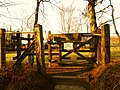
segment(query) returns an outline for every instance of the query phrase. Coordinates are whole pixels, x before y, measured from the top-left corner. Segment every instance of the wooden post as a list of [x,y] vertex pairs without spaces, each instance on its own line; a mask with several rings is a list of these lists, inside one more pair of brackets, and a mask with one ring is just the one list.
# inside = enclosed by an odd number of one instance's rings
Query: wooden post
[[51,31],[48,31],[48,59],[50,63],[52,59],[52,55],[51,42]]
[[62,44],[59,44],[59,59],[61,63],[62,59],[61,57],[62,57],[61,47],[62,49]]
[[15,34],[17,35],[17,60],[18,58],[21,54],[21,44],[20,33],[21,32],[17,31],[19,33]]
[[0,62],[0,67],[5,68],[6,66],[6,53],[5,40],[5,29],[0,29],[0,35],[1,33],[0,38],[0,57],[1,61],[0,59],[1,64]]
[[1,61],[2,63],[2,57],[1,53],[2,53],[1,49],[2,37],[2,29],[0,29],[0,69],[2,64]]
[[35,44],[36,58],[37,58],[36,61],[37,59],[38,71],[39,71],[43,74],[45,74],[45,65],[44,52],[43,38],[43,36],[42,25],[36,24],[34,27],[34,34]]
[[[33,66],[34,60],[34,55],[32,55],[31,58],[31,66]],[[32,45],[32,48],[31,53],[34,54],[34,45]],[[34,38],[34,35],[31,37]]]
[[106,25],[102,26],[101,31],[102,36],[101,39],[101,58],[102,56],[101,64],[103,65],[107,65],[110,61],[110,28],[109,24],[104,24]]
[[[97,47],[97,64],[100,65],[101,63],[101,37],[98,37],[98,39],[97,44],[98,42]],[[98,29],[97,33],[100,34],[101,34],[101,29]]]

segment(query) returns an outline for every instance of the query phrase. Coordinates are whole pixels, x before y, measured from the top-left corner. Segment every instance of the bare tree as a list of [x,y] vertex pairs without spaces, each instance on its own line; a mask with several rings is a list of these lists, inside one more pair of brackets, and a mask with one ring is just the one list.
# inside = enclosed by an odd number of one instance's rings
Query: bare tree
[[74,32],[78,32],[80,28],[81,24],[81,18],[79,17],[74,16],[75,8],[71,5],[67,7],[64,7],[63,5],[60,7],[59,8],[60,21],[60,25],[62,30],[60,31],[67,33]]
[[[120,37],[118,32],[117,29],[115,22],[115,19],[118,19],[120,17],[115,18],[114,13],[114,6],[112,4],[111,0],[108,1],[110,2],[108,6],[105,7],[97,12],[95,11],[95,7],[98,5],[104,3],[102,2],[107,0],[87,0],[88,2],[88,13],[90,21],[90,27],[91,33],[96,33],[98,28],[102,25],[108,22],[112,22],[114,27],[115,33],[118,34],[116,35]],[[99,24],[101,25],[97,26],[97,21],[98,20],[103,17],[103,15],[107,12],[106,9],[108,9],[111,8],[111,9],[107,11],[111,11],[111,19],[109,19],[106,21]],[[96,13],[97,14],[100,13],[101,13],[101,16],[100,17],[96,17]]]
[[60,8],[60,12],[59,12],[61,20],[60,24],[61,26],[62,32],[66,32],[66,31],[65,18],[65,8],[63,6]]

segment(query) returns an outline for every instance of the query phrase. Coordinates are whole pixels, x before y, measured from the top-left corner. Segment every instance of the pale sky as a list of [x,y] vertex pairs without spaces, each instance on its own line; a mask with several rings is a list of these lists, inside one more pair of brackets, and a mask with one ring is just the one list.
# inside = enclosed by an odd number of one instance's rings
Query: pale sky
[[[4,7],[0,7],[0,27],[3,28],[9,28],[11,24],[14,30],[18,30],[20,29],[22,24],[21,20],[15,19],[6,18],[5,16],[13,18],[17,18],[22,19],[32,15],[32,13],[34,13],[36,3],[35,0],[2,0],[0,1],[7,2],[12,1],[20,4],[18,5],[12,6],[6,7],[8,8]],[[40,18],[44,16],[40,15],[39,22],[37,22],[44,25],[44,30],[51,30],[53,34],[54,33],[59,33],[57,32],[59,29],[59,16],[57,10],[59,9],[53,5],[51,6],[52,5],[48,2],[44,2],[44,11],[46,15],[45,14],[46,19],[42,19]],[[68,6],[74,1],[73,7],[74,6],[76,8],[81,10],[82,11],[85,7],[87,5],[87,1],[81,0],[62,0],[63,1],[63,5],[67,7]],[[120,0],[112,0],[113,6],[114,4],[115,12],[115,17],[120,17],[120,7],[119,9],[120,5]],[[103,3],[103,4],[96,8],[100,9],[98,8],[105,8],[102,6],[106,6],[109,5],[108,1],[110,0],[105,0],[107,1]],[[116,23],[118,29],[119,28],[120,20],[119,18],[117,21],[116,19]],[[107,13],[105,17],[105,19],[110,18],[110,13]],[[54,0],[53,0],[50,1],[56,5],[60,6],[61,4],[62,3],[57,3],[53,2]],[[56,0],[54,1],[59,1],[61,0]],[[114,27],[110,28],[113,29],[113,28]],[[41,7],[42,9],[42,6]],[[78,13],[79,15],[79,12]]]

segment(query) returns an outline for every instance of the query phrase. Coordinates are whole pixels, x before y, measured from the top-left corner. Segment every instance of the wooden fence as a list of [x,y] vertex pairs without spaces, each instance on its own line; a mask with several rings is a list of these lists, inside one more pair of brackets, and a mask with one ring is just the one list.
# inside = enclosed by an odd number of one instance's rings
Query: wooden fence
[[[62,61],[64,59],[70,59],[70,57],[67,57],[69,54],[74,53],[78,55],[79,56],[75,58],[76,60],[79,59],[83,59],[91,63],[97,63],[101,64],[101,63],[106,65],[107,64],[110,62],[110,27],[107,23],[106,25],[102,26],[101,30],[97,33],[95,34],[87,33],[83,33],[65,34],[50,34],[50,31],[48,34],[48,53],[45,53],[41,56],[48,54],[48,58],[50,62],[51,62],[53,58],[52,57],[56,55],[58,55],[58,61]],[[29,42],[34,39],[32,38],[30,38],[30,34],[29,33],[27,38],[24,38],[20,36],[21,32],[16,32],[16,36],[13,36],[13,39],[17,39],[17,56],[12,59],[16,60],[14,59],[20,59],[18,61],[23,62],[20,60],[22,59],[17,57],[23,56],[22,57],[23,60],[26,56],[29,56],[28,59],[30,63],[33,59],[32,55],[35,55],[34,50],[34,41],[33,43]],[[2,67],[6,64],[5,51],[6,51],[5,46],[5,34],[8,32],[5,32],[5,29],[0,29],[0,45],[1,53],[0,51],[1,67]],[[21,54],[21,40],[26,40],[28,43],[28,48],[24,51],[22,55]],[[81,52],[90,52],[95,53],[90,56],[92,57],[86,57],[86,56],[81,54]],[[56,47],[57,45],[58,49],[58,50],[57,54],[56,51],[54,54],[53,50],[54,46]],[[66,47],[65,45],[70,45],[70,48]],[[40,39],[40,42],[43,42],[43,39]],[[61,54],[64,52],[66,52],[66,54]],[[42,48],[44,47],[40,45],[41,49]],[[39,32],[42,33],[42,32],[43,31]],[[42,45],[44,44],[42,43],[41,43]],[[31,65],[33,63],[32,61]],[[71,47],[72,45],[72,49]],[[43,51],[44,49],[41,51]],[[42,52],[41,53],[42,55]],[[38,54],[39,56],[39,53]],[[43,60],[43,57],[42,58]]]
[[[17,58],[21,55],[22,49],[22,42],[23,40],[26,41],[28,46],[26,47],[29,47],[31,43],[31,40],[33,40],[33,37],[31,37],[30,32],[26,32],[20,33],[22,32],[16,32],[16,35],[11,37],[13,38],[12,39],[17,41],[16,45],[17,47],[16,52],[17,50],[17,56],[12,58],[14,59],[13,60],[19,59]],[[27,37],[23,37],[23,35],[21,38],[21,34],[27,34]],[[28,54],[29,55],[31,52],[28,53]],[[9,33],[8,31],[7,33]]]
[[[29,46],[27,46],[28,48],[31,44],[32,39],[33,41],[33,37],[31,37],[31,33],[33,36],[33,32],[6,32],[5,29],[0,29],[0,58],[1,64],[0,62],[0,67],[2,67],[6,65],[6,52],[7,48],[8,48],[10,47],[6,46],[6,37],[7,39],[9,35],[10,37],[8,38],[12,41],[16,41],[15,45],[16,43],[15,47],[16,45],[16,49],[13,50],[16,50],[17,56],[13,57],[13,60],[17,60],[19,56],[20,58],[21,55],[23,50],[22,49],[22,42],[23,40],[29,43],[27,45]],[[28,54],[27,52],[28,57],[28,61],[30,64],[31,60],[33,63],[33,58],[34,60],[33,56],[29,55],[34,52],[34,45],[33,45],[32,49]],[[27,37],[23,37],[22,34],[26,35],[25,34],[27,35]]]

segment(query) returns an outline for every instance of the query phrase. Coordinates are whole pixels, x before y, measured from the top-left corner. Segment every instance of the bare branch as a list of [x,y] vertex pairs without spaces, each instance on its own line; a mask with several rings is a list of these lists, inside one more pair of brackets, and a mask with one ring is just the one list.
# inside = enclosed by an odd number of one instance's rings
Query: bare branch
[[99,5],[97,4],[102,4],[103,1],[106,1],[104,0],[100,0],[102,1],[96,2],[96,5],[95,6]]
[[114,26],[115,32],[120,39],[120,36],[117,30],[116,23],[115,25],[114,13],[114,8],[112,4],[111,0],[108,1],[110,1],[110,5],[112,9],[112,16],[111,14],[112,18],[112,21]]
[[[107,23],[114,21],[112,20],[108,20],[104,22],[99,25],[98,28],[99,28],[103,25]],[[114,20],[120,19],[120,17],[116,17],[118,18],[114,18]]]
[[96,14],[101,13],[101,14],[97,19],[99,20],[103,15],[104,14],[112,10],[104,11],[107,9],[112,6],[108,5],[108,6],[97,12],[96,13]]
[[13,6],[21,4],[21,3],[10,2],[6,2],[4,3],[0,1],[0,7],[4,7]]
[[28,17],[27,22],[27,27],[28,25],[29,19],[36,13],[33,13]]
[[107,13],[103,10],[109,9],[108,8],[112,6],[110,5],[108,5],[108,6],[97,12],[96,13],[96,14],[102,12]]
[[54,2],[59,3],[60,3],[61,0],[58,1],[54,0]]

